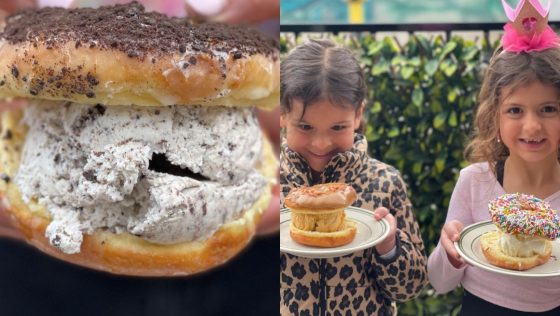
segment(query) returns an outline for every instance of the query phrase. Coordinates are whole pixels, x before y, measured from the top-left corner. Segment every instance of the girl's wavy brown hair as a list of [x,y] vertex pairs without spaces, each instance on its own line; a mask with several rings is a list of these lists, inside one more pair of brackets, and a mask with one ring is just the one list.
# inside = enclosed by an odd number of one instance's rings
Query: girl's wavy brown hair
[[494,54],[486,71],[479,96],[479,106],[476,113],[474,125],[475,129],[472,139],[465,149],[465,157],[471,163],[487,161],[495,174],[496,161],[504,160],[508,157],[509,151],[503,142],[498,142],[499,122],[499,109],[501,102],[505,96],[501,94],[505,88],[511,88],[510,91],[514,91],[517,87],[530,84],[537,80],[542,83],[554,86],[560,92],[560,49],[552,48],[540,52],[520,53],[511,53],[498,49]]

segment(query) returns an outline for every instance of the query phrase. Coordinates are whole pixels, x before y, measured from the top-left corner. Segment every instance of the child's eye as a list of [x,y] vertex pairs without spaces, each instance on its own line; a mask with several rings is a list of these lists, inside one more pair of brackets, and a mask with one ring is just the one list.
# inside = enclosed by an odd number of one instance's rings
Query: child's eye
[[511,107],[507,109],[506,113],[514,115],[518,115],[522,113],[522,109],[519,107]]
[[296,126],[301,130],[306,131],[308,131],[312,129],[312,126],[308,124],[301,123]]
[[344,130],[347,127],[344,125],[336,125],[331,128],[336,131]]
[[558,105],[546,105],[541,108],[541,112],[545,113],[546,114],[554,114],[558,112]]

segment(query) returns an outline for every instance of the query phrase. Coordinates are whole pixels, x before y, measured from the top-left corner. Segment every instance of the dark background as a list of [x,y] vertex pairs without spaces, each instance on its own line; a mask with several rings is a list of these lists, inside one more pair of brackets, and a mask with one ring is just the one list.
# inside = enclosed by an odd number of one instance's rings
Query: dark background
[[62,262],[47,256],[22,242],[0,238],[0,315],[107,315],[132,316],[153,315],[161,316],[170,315],[278,315],[278,254],[279,236],[258,238],[243,252],[224,266],[198,276],[175,278],[144,278],[116,276],[79,267]]

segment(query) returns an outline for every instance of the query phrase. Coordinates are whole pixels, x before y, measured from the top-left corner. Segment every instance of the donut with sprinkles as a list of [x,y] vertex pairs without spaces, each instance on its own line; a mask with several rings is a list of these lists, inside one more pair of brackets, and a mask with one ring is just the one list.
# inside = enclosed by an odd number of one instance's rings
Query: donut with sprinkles
[[537,236],[551,240],[555,240],[560,234],[560,216],[555,210],[551,209],[548,203],[531,195],[519,193],[513,194],[505,194],[489,202],[489,209],[493,223],[501,230],[509,234],[518,235]]

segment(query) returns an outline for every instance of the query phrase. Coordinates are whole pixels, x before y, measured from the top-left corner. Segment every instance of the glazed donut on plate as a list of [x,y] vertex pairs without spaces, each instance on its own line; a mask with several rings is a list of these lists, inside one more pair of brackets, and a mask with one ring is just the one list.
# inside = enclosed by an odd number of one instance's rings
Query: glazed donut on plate
[[292,212],[291,216],[290,233],[292,239],[300,244],[319,247],[337,247],[350,243],[355,237],[357,229],[354,222],[346,219],[345,208],[351,205],[357,197],[355,190],[349,185],[341,183],[329,183],[306,187],[294,188],[287,196],[285,200],[285,204]]
[[551,240],[555,240],[558,236],[560,217],[557,212],[551,209],[549,204],[531,195],[518,193],[514,194],[507,194],[499,197],[489,203],[489,209],[493,223],[497,226],[498,230],[484,234],[481,238],[481,247],[486,258],[490,263],[503,268],[522,271],[545,263],[549,260],[552,250]]

